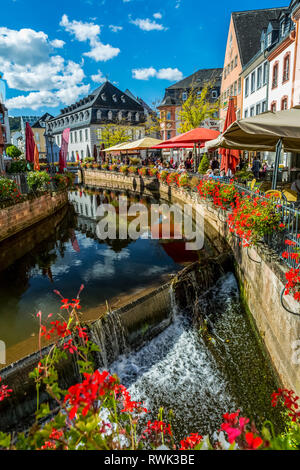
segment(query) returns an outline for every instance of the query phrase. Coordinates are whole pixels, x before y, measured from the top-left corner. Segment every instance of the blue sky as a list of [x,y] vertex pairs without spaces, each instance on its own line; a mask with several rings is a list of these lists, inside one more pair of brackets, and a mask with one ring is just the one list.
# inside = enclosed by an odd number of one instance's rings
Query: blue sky
[[107,78],[122,90],[128,88],[136,95],[141,97],[150,104],[162,98],[166,87],[201,68],[222,67],[231,12],[250,9],[269,8],[287,5],[284,0],[250,0],[225,2],[217,0],[213,2],[194,0],[52,0],[46,3],[39,0],[6,0],[1,12],[0,27],[0,70],[5,76],[7,87],[7,103],[10,115],[41,114],[47,111],[54,115],[62,108],[92,91]]

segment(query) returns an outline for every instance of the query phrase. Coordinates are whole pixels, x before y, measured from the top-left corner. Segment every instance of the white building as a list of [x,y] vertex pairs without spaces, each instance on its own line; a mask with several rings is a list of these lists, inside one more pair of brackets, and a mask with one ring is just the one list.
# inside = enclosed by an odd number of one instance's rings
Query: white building
[[53,154],[47,141],[47,152],[49,161],[53,158],[54,162],[59,160],[59,152],[62,142],[62,134],[65,128],[70,128],[70,135],[68,149],[68,161],[76,161],[78,155],[80,159],[88,157],[93,157],[95,146],[98,153],[101,148],[103,139],[102,132],[108,125],[126,127],[128,134],[128,140],[136,140],[145,136],[145,116],[143,106],[130,96],[124,92],[124,93],[109,82],[105,82],[90,95],[84,98],[78,102],[62,110],[60,115],[46,122],[46,134],[53,134],[55,141],[53,148]]

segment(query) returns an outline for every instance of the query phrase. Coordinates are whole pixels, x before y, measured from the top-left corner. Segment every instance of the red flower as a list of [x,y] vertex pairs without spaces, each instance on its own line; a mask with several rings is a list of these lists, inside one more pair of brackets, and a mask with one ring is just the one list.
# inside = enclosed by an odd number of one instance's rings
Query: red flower
[[72,339],[69,339],[68,342],[65,343],[63,347],[64,350],[68,350],[70,353],[71,354],[75,354],[73,353],[77,351],[77,347],[74,345],[73,344]]
[[198,444],[200,444],[203,438],[200,434],[196,433],[191,433],[185,440],[181,440],[180,445],[181,445],[180,450],[191,450],[195,448]]
[[263,441],[259,436],[255,438],[252,432],[248,432],[250,433],[246,433],[245,438],[248,446],[248,450],[255,450],[259,448],[262,445]]
[[[8,389],[8,386],[6,385],[1,385],[0,388],[0,402],[4,400],[6,398],[10,396],[10,395],[13,391],[12,389]],[[0,375],[0,383],[2,379]]]

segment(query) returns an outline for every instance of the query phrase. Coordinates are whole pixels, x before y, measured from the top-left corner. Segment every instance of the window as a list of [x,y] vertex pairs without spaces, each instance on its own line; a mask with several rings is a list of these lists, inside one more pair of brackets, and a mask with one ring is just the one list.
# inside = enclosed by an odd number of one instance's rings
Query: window
[[182,100],[185,101],[187,100],[187,94],[188,93],[184,92],[182,94]]
[[40,144],[37,144],[37,148],[40,153],[41,149]]
[[77,143],[77,131],[75,131],[74,134],[75,139],[75,143]]
[[265,100],[262,104],[262,111],[263,113],[267,111],[267,103]]
[[269,33],[267,36],[267,47],[270,47],[272,44],[272,33]]
[[81,151],[81,159],[85,158],[84,157],[84,153],[82,149]]
[[108,114],[108,120],[112,120],[112,111],[109,111]]
[[217,99],[218,95],[217,91],[215,90],[213,90],[212,93],[212,97],[213,99]]
[[276,88],[278,85],[278,63],[276,63],[273,68],[273,73],[272,84],[272,88]]
[[271,110],[272,112],[276,112],[277,106],[276,101],[275,101],[271,103]]
[[167,120],[171,120],[171,112],[167,112]]
[[237,94],[237,81],[235,81],[234,86],[234,90],[233,93],[235,97]]
[[101,129],[97,129],[97,138],[100,140],[102,140],[102,129],[100,128]]
[[237,67],[238,63],[238,57],[236,54],[234,61],[234,67]]
[[281,105],[281,110],[287,110],[288,108],[288,99],[289,98],[286,97],[282,98]]
[[262,84],[262,67],[260,66],[257,71],[257,89],[261,88]]
[[85,129],[85,140],[88,141],[88,129]]
[[82,130],[80,130],[79,133],[79,141],[82,142]]
[[35,133],[35,140],[38,141],[39,141],[39,133]]
[[171,139],[171,131],[168,131],[167,134],[167,140]]
[[97,120],[100,120],[102,116],[101,110],[98,110],[97,113]]
[[248,116],[248,109],[246,109],[244,113],[244,117],[247,118]]
[[289,53],[285,56],[284,60],[283,69],[283,83],[287,82],[289,80],[290,70],[290,53]]
[[254,93],[255,91],[255,78],[256,74],[254,71],[251,75],[251,93]]
[[253,105],[250,109],[250,117],[253,117],[255,112],[255,109]]
[[73,143],[73,134],[71,131],[70,136],[70,142]]
[[261,104],[260,103],[256,105],[256,115],[262,114],[261,113]]
[[263,68],[263,85],[266,85],[268,81],[268,62],[265,62]]
[[241,92],[241,78],[239,78],[238,83],[238,94],[242,93]]
[[139,117],[139,113],[136,113],[135,118],[136,121],[139,121],[140,115]]

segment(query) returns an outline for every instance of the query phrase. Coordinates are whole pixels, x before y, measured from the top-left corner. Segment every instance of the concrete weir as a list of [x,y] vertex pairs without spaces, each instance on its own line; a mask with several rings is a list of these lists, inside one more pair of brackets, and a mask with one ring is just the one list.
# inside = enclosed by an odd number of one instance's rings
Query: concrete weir
[[[226,272],[232,269],[231,259],[227,254],[214,258],[209,258],[200,263],[195,263],[182,270],[168,283],[150,293],[119,309],[107,314],[98,320],[87,325],[90,339],[100,346],[100,351],[94,354],[95,368],[102,367],[107,367],[122,353],[138,349],[160,333],[172,323],[172,302],[176,302],[179,307],[188,311],[192,310],[193,304],[199,293],[207,290]],[[33,420],[36,407],[36,393],[34,381],[27,376],[40,361],[40,353],[37,352],[1,370],[2,381],[14,390],[11,397],[0,403],[0,431],[6,431],[26,428]],[[59,366],[59,380],[61,388],[67,388],[81,380],[74,355]],[[40,403],[44,402],[49,398],[46,392],[41,389],[40,396]],[[43,357],[48,353],[51,346],[42,349]]]

